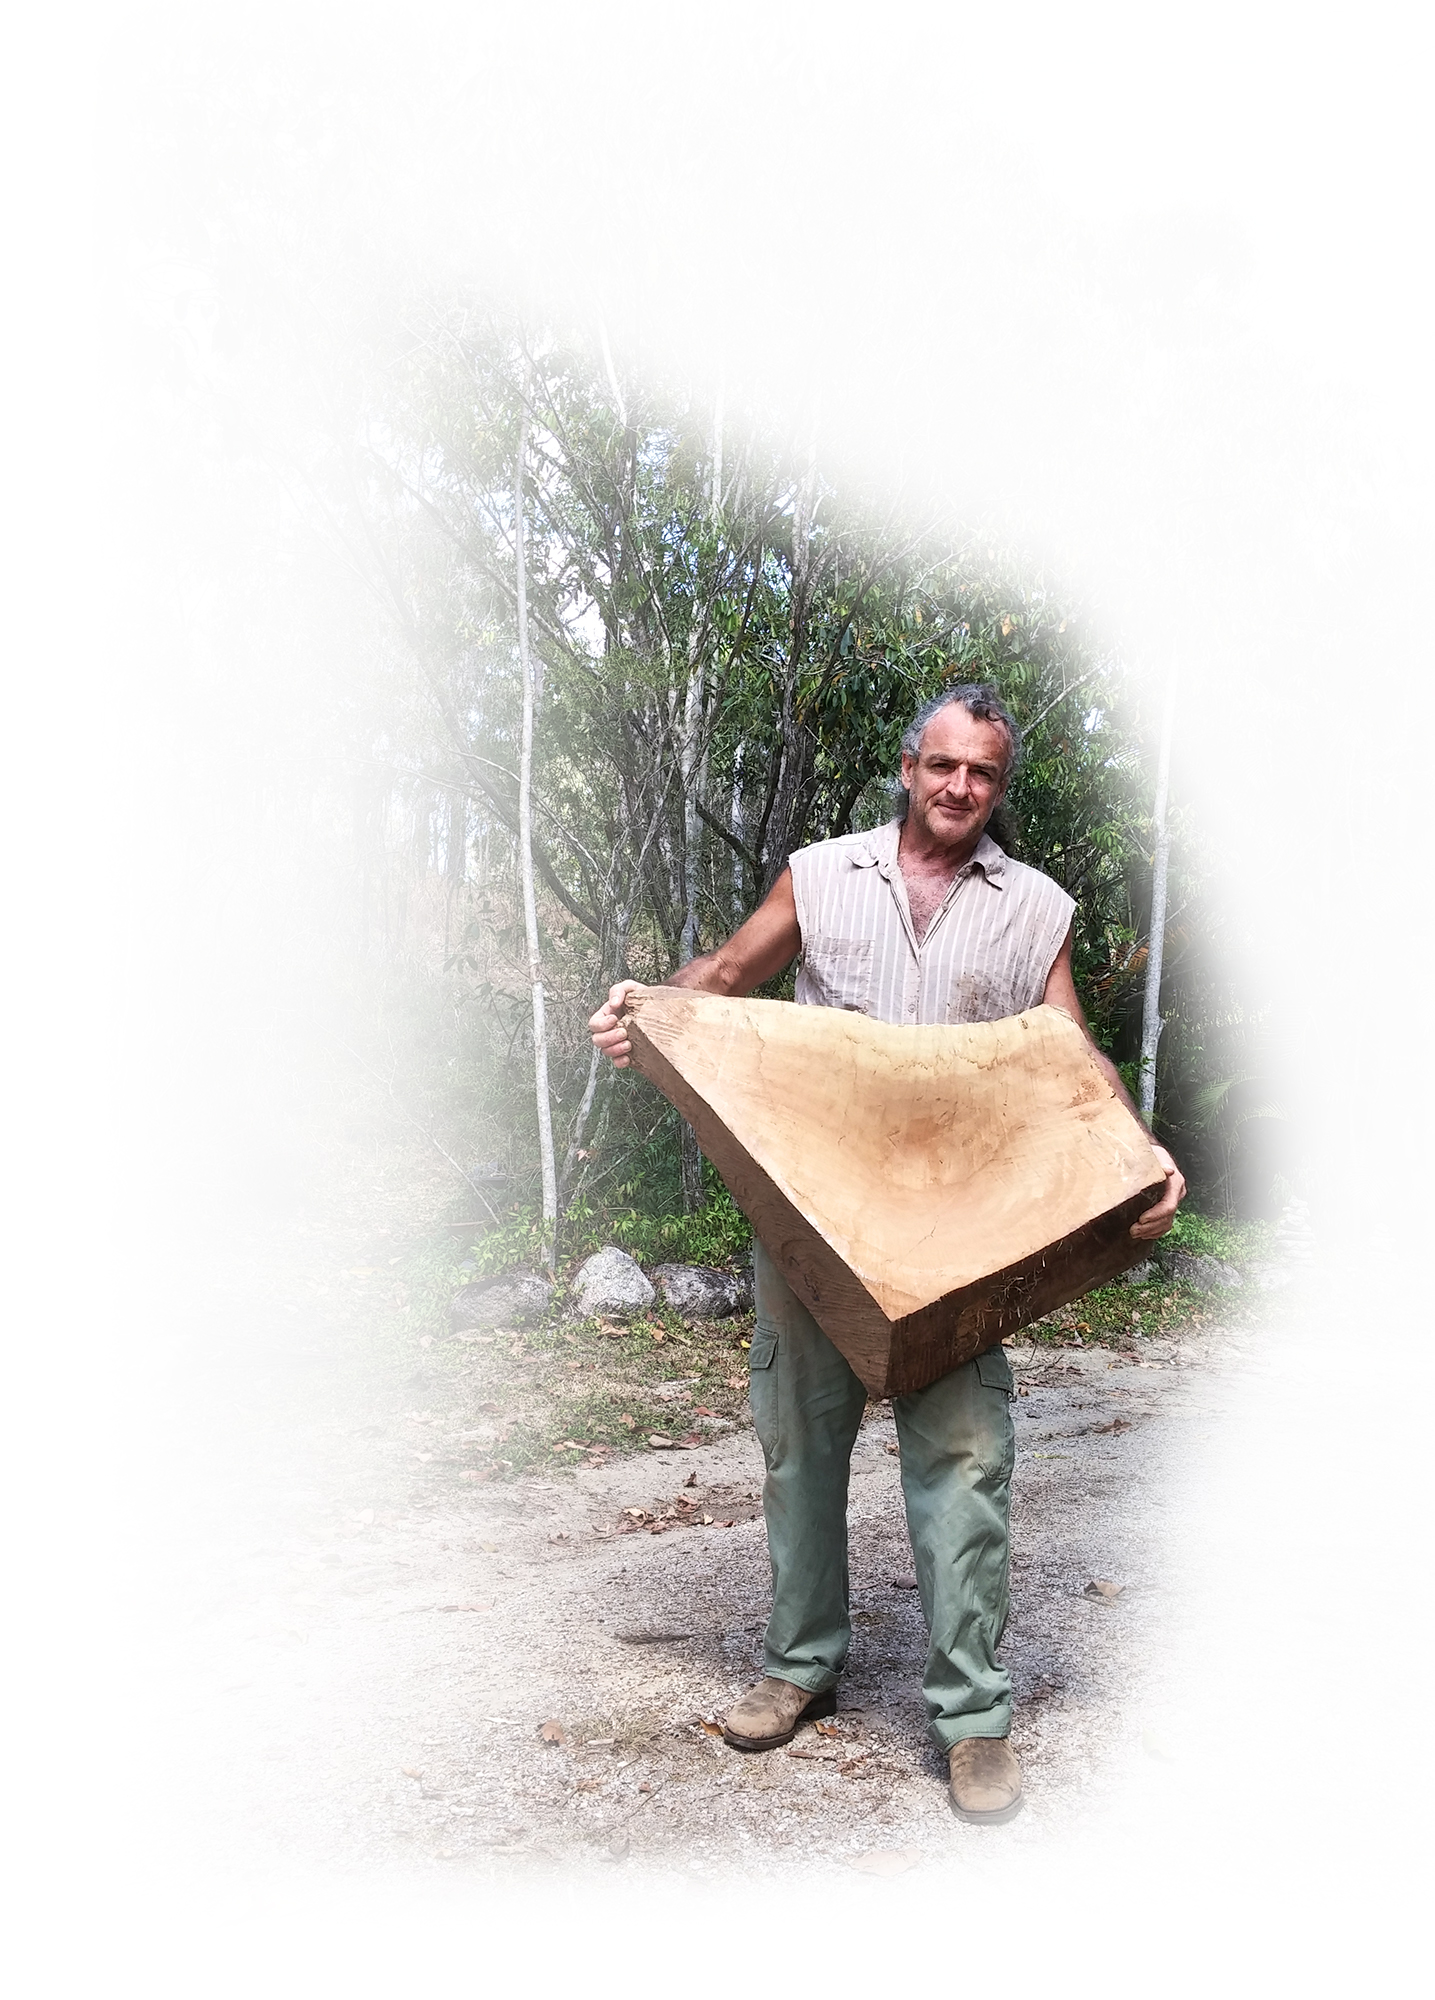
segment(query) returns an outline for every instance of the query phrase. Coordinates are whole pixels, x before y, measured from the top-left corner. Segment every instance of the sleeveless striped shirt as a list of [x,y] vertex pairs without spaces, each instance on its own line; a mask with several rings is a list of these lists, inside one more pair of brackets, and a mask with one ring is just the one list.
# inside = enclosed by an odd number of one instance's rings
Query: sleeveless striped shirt
[[918,943],[898,859],[900,819],[880,828],[816,844],[792,854],[790,861],[802,946],[795,996],[798,1003],[849,1009],[892,1024],[929,1025],[988,1021],[1014,1015],[1041,1003],[1050,969],[1070,925],[1076,904],[1051,878],[1008,857],[985,833]]

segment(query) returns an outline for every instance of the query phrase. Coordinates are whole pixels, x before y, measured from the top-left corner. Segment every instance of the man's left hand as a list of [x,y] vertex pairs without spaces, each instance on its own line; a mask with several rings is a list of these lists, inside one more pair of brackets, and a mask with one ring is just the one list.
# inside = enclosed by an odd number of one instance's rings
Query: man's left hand
[[1167,1233],[1173,1225],[1177,1209],[1187,1190],[1185,1179],[1173,1158],[1165,1148],[1153,1144],[1152,1149],[1167,1176],[1165,1192],[1156,1204],[1137,1218],[1130,1228],[1131,1236],[1139,1240],[1154,1240]]

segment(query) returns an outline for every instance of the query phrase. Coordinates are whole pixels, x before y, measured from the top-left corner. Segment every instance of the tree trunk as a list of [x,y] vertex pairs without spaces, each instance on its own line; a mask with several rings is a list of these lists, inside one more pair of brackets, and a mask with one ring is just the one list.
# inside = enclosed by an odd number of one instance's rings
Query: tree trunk
[[[731,831],[735,841],[742,841],[745,836],[742,808],[742,786],[745,757],[745,745],[739,741],[734,752],[730,818]],[[731,873],[731,920],[734,931],[746,919],[746,899],[742,857],[735,847],[730,851]]]
[[532,761],[535,700],[535,682],[528,633],[525,552],[524,487],[528,426],[526,415],[520,433],[514,485],[514,519],[517,631],[523,697],[519,779],[519,859],[532,1009],[537,1120],[542,1187],[543,1255],[550,1268],[553,1262],[557,1212],[557,1190],[548,1073],[545,1001],[534,885],[532,825]]
[[[679,962],[686,965],[696,956],[698,939],[698,860],[702,825],[698,803],[705,787],[706,759],[701,746],[703,732],[704,662],[697,651],[698,619],[695,605],[690,645],[688,682],[685,695],[681,765],[684,806],[684,919]],[[702,1204],[702,1157],[693,1129],[684,1121],[681,1130],[681,1179],[684,1212],[693,1214]],[[723,419],[721,387],[714,412],[708,514],[716,531],[722,491]]]
[[[684,807],[684,834],[683,863],[684,917],[680,948],[680,964],[688,964],[696,954],[698,925],[697,901],[698,881],[698,851],[701,823],[697,809],[701,770],[699,743],[702,727],[702,661],[691,657],[685,698],[681,766]],[[680,1127],[680,1157],[683,1212],[693,1214],[702,1203],[702,1161],[697,1139],[690,1125],[685,1120]]]
[[779,768],[772,805],[763,830],[761,895],[766,895],[786,865],[795,835],[802,824],[815,760],[816,740],[797,711],[797,689],[807,650],[813,586],[811,533],[815,509],[817,480],[814,450],[798,492],[794,513],[789,618],[789,649],[779,708]]
[[1164,1023],[1159,1011],[1167,904],[1169,841],[1167,818],[1170,756],[1176,687],[1174,667],[1169,678],[1161,737],[1154,816],[1155,838],[1152,897],[1145,984],[1138,1108],[1149,1129],[1154,1124],[1157,1048]]

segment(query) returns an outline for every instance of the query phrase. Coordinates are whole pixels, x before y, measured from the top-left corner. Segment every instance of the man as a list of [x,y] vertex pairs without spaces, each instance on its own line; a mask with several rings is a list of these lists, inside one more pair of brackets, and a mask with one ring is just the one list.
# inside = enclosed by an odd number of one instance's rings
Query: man
[[[795,853],[764,903],[725,945],[680,969],[668,984],[745,996],[801,955],[796,1002],[852,1008],[884,1021],[914,1025],[999,1019],[1044,1002],[1061,1007],[1088,1033],[1072,977],[1072,899],[1049,878],[1007,857],[984,830],[1006,791],[1021,751],[1017,726],[991,688],[963,684],[923,706],[902,741],[906,813],[877,831],[821,843]],[[959,1367],[918,1393],[893,1398],[908,1524],[930,1643],[922,1684],[933,1738],[948,1758],[952,1808],[969,1823],[1004,1823],[1021,1808],[1021,1772],[1010,1748],[1011,1680],[995,1656],[1007,1613],[1009,1488],[1014,1454],[1010,1366],[1000,1348]],[[727,1712],[724,1734],[738,1748],[763,1751],[790,1741],[802,1719],[831,1713],[849,1642],[846,1517],[848,1465],[866,1400],[862,1385],[758,1244],[755,1248],[757,1323],[751,1347],[751,1404],[767,1467],[763,1498],[774,1584],[763,1680]],[[618,1018],[636,981],[616,985],[591,1022],[594,1044],[622,1066],[631,1050]],[[1186,1185],[1173,1159],[1155,1148],[1168,1179],[1163,1197],[1131,1226],[1134,1238],[1151,1241],[1169,1230]],[[1131,1103],[1115,1067],[1096,1050],[1113,1088]]]

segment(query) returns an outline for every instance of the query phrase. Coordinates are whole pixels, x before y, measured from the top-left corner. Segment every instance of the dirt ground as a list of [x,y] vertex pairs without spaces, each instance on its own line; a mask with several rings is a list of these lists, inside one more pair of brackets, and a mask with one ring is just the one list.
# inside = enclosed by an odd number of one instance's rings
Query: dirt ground
[[906,1540],[890,1411],[873,1405],[854,1454],[851,1502],[854,1645],[834,1724],[805,1728],[788,1750],[750,1757],[725,1746],[713,1720],[757,1674],[768,1599],[758,1445],[747,1426],[714,1428],[709,1442],[469,1488],[436,1478],[493,1409],[489,1352],[388,1355],[340,1280],[373,1232],[333,1218],[292,1235],[270,1265],[261,1254],[209,1322],[211,1367],[186,1385],[155,1491],[164,1602],[155,1606],[170,1823],[190,1862],[243,1873],[295,1865],[503,1876],[638,1869],[701,1878],[734,1870],[792,1873],[846,1866],[893,1874],[995,1839],[1018,1849],[1070,1828],[1101,1791],[1164,1750],[1149,1691],[1162,1611],[1168,1466],[1209,1420],[1214,1369],[1253,1337],[1208,1326],[1185,1340],[1137,1340],[1134,1359],[1103,1348],[1016,1346],[1013,1608],[1004,1647],[1018,1697],[1013,1739],[1026,1775],[1028,1810],[1007,1829],[970,1829],[949,1813],[940,1761],[927,1742],[919,1685],[926,1639]]

